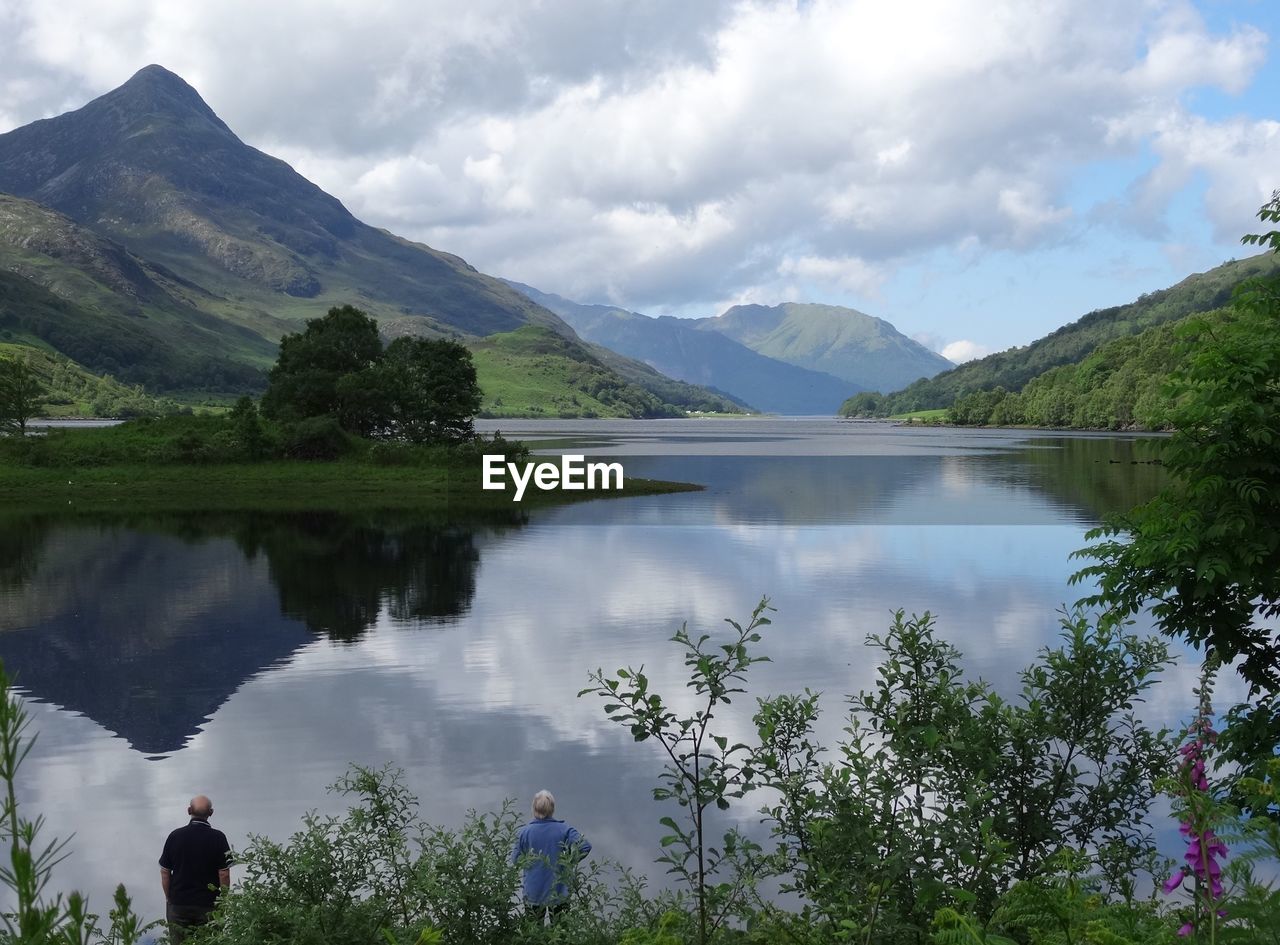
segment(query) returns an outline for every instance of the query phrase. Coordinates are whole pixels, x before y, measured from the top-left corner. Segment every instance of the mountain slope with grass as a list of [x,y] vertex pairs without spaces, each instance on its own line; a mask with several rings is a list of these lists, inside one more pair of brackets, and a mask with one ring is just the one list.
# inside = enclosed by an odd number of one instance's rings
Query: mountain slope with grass
[[885,416],[919,410],[949,407],[968,395],[1000,387],[1009,392],[1021,391],[1031,380],[1052,369],[1081,362],[1102,345],[1196,313],[1212,311],[1227,304],[1236,286],[1247,279],[1280,273],[1280,257],[1269,253],[1240,260],[1233,260],[1200,274],[1192,275],[1169,288],[1150,293],[1129,304],[1097,310],[1024,347],[1015,348],[976,360],[887,396],[857,395],[840,408],[845,416]]
[[261,385],[265,368],[274,360],[275,346],[262,332],[279,334],[288,323],[264,315],[251,328],[216,317],[201,307],[210,297],[197,286],[128,252],[123,246],[39,204],[0,193],[0,332],[8,332],[7,341],[40,343],[57,350],[95,373],[112,375],[157,391],[187,388],[227,391],[251,390]]
[[95,375],[61,354],[41,348],[18,344],[0,342],[0,359],[20,359],[25,361],[39,380],[45,392],[41,413],[47,417],[102,417],[125,418],[172,413],[180,411],[182,406],[171,400],[150,396],[140,386],[124,384],[112,378]]
[[625,378],[605,364],[594,347],[538,326],[527,326],[514,332],[498,334],[470,343],[479,383],[484,395],[482,415],[492,417],[525,417],[529,416],[647,418],[683,416],[686,411],[719,412],[741,412],[741,408],[728,399],[685,385],[667,391],[667,396],[677,398],[677,403],[663,398],[661,385],[657,393]]
[[897,390],[923,377],[930,377],[953,366],[950,361],[897,331],[890,323],[850,308],[812,303],[784,303],[776,306],[744,305],[732,307],[719,316],[695,320],[696,328],[720,333],[765,356],[804,368],[833,375],[862,390]]
[[856,386],[828,374],[797,367],[758,353],[722,334],[700,330],[687,320],[669,317],[655,318],[609,306],[582,304],[517,283],[510,283],[537,302],[557,313],[587,340],[647,364],[669,376],[722,391],[755,408],[768,412],[792,415],[832,414]]

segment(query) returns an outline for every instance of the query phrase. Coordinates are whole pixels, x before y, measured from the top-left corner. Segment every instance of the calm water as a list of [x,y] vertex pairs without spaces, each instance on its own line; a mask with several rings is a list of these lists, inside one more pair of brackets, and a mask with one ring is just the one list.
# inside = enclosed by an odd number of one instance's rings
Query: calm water
[[[659,762],[655,749],[608,725],[597,703],[575,697],[591,670],[639,664],[680,703],[684,681],[680,653],[666,640],[682,621],[713,631],[725,616],[743,617],[767,593],[778,611],[762,647],[775,661],[751,670],[759,695],[810,688],[826,693],[825,733],[833,741],[842,724],[842,695],[871,685],[876,665],[863,637],[884,629],[894,608],[937,613],[942,635],[964,650],[968,667],[1008,692],[1016,689],[1016,671],[1057,635],[1057,609],[1086,592],[1067,584],[1084,532],[1108,512],[1130,507],[1158,486],[1150,442],[1128,438],[908,429],[823,421],[502,422],[503,434],[539,439],[541,449],[622,458],[628,475],[702,482],[701,493],[601,501],[474,520],[396,514],[182,515],[118,518],[0,512],[0,656],[19,680],[40,733],[20,794],[61,836],[75,831],[74,854],[59,872],[59,887],[79,886],[102,908],[116,882],[124,880],[148,914],[163,911],[155,864],[166,832],[181,823],[188,796],[208,792],[218,806],[215,821],[239,847],[250,833],[286,838],[305,809],[339,810],[324,788],[351,762],[400,765],[434,822],[456,824],[468,808],[487,809],[547,786],[601,855],[647,869],[656,851],[660,810],[649,794]],[[1176,725],[1189,713],[1194,664],[1185,659],[1144,709],[1148,718]],[[747,717],[725,717],[732,734],[748,734]]]

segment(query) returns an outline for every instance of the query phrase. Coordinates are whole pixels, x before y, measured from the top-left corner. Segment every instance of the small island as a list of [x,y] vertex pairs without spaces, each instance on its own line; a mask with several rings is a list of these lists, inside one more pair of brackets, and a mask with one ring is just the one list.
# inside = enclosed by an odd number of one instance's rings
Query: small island
[[[129,508],[298,509],[400,508],[478,510],[511,505],[510,495],[481,489],[482,457],[498,455],[506,462],[527,462],[528,448],[495,434],[489,439],[476,434],[472,423],[482,401],[470,350],[450,339],[401,337],[384,346],[374,319],[350,305],[308,321],[303,331],[285,336],[261,402],[244,395],[230,409],[196,414],[188,410],[166,416],[141,416],[111,427],[33,431],[29,424],[41,407],[45,384],[25,359],[0,358],[0,429],[17,435],[0,438],[0,497],[6,502],[92,510]],[[628,478],[611,496],[696,490],[699,486]],[[597,492],[564,492],[533,486],[522,504],[548,504],[597,497]]]

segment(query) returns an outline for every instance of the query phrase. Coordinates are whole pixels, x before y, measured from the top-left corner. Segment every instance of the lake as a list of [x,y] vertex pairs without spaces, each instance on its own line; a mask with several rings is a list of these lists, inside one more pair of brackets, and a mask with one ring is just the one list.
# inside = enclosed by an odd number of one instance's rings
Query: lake
[[[598,854],[651,872],[664,809],[649,796],[660,764],[657,748],[608,723],[597,700],[575,698],[591,670],[643,664],[654,685],[687,706],[681,652],[667,640],[681,624],[715,633],[724,617],[745,618],[763,594],[778,611],[759,648],[774,660],[751,669],[753,695],[812,689],[824,692],[823,736],[832,745],[844,723],[843,695],[873,684],[876,660],[863,639],[886,628],[895,609],[937,614],[940,635],[964,651],[966,667],[1008,694],[1017,691],[1017,671],[1058,634],[1058,610],[1089,591],[1067,583],[1088,528],[1150,495],[1161,480],[1151,440],[1137,437],[895,427],[824,420],[510,421],[483,424],[548,451],[621,459],[627,475],[701,482],[704,492],[596,501],[468,519],[441,514],[82,515],[0,512],[0,654],[25,695],[40,738],[23,771],[19,800],[47,816],[51,833],[77,835],[55,885],[81,888],[104,911],[115,883],[125,881],[145,915],[163,914],[156,862],[167,831],[184,823],[187,798],[199,791],[213,796],[216,824],[240,847],[251,833],[287,838],[306,809],[341,810],[325,787],[350,763],[399,765],[431,821],[457,825],[468,808],[487,810],[545,787],[557,795],[558,811],[591,839]],[[1140,714],[1176,727],[1191,713],[1195,660],[1182,658]],[[751,700],[722,723],[729,736],[748,736]],[[749,801],[729,814],[750,825],[758,819]],[[1218,698],[1240,696],[1224,678]]]

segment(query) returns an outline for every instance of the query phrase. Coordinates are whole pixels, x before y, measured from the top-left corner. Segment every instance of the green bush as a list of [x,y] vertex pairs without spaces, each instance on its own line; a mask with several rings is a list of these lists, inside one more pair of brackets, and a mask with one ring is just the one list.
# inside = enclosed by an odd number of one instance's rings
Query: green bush
[[283,427],[281,439],[283,453],[286,458],[313,461],[335,460],[351,453],[354,447],[351,438],[344,432],[336,419],[330,416],[321,416],[301,420]]

